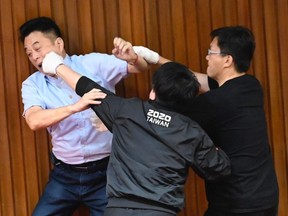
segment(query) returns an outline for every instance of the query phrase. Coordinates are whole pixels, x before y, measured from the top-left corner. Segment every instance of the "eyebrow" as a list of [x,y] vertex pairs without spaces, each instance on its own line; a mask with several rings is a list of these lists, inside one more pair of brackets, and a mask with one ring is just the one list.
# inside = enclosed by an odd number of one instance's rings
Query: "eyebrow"
[[[32,46],[36,46],[34,45],[41,43],[39,41],[35,41],[32,45]],[[27,49],[27,48],[28,47],[24,47],[25,53]]]

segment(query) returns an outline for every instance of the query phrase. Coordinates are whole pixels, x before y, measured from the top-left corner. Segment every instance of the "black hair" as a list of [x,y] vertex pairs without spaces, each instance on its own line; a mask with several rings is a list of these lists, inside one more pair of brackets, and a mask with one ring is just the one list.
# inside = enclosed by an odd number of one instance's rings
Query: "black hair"
[[55,36],[55,38],[59,37],[63,37],[62,36],[59,26],[55,23],[55,21],[48,17],[39,17],[37,18],[36,18],[29,20],[20,26],[19,30],[20,32],[20,38],[23,43],[24,41],[24,39],[31,33],[35,31],[37,31],[41,32],[45,34],[51,34]]
[[232,56],[234,61],[236,70],[239,72],[247,72],[250,66],[252,58],[254,53],[255,47],[254,35],[248,28],[241,26],[230,26],[228,27],[223,27],[213,30],[210,34],[212,39],[217,38],[219,47],[222,53],[227,54]]
[[171,108],[179,112],[184,113],[186,112],[190,102],[198,95],[200,85],[195,75],[185,66],[179,63],[173,62],[169,62],[160,66],[155,72],[152,78],[152,83],[156,96],[156,100],[163,105]]

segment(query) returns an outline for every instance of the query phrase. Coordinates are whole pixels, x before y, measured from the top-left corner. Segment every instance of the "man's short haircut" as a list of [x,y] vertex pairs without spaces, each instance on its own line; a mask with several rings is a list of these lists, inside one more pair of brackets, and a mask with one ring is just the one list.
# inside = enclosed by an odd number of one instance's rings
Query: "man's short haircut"
[[185,66],[179,63],[173,62],[169,62],[160,66],[155,72],[152,78],[152,85],[156,95],[156,101],[167,107],[169,107],[181,113],[185,113],[189,107],[189,103],[198,95],[200,85],[195,75]]
[[55,38],[60,37],[62,37],[61,31],[59,27],[55,22],[55,21],[48,17],[40,17],[36,18],[29,20],[20,26],[19,30],[20,32],[20,38],[23,43],[25,38],[26,37],[31,33],[35,31],[37,31],[41,32],[45,34],[51,34],[55,36]]
[[223,27],[213,30],[210,35],[212,39],[217,38],[218,40],[218,45],[222,53],[227,54],[232,56],[235,64],[236,70],[239,72],[247,72],[250,66],[252,58],[254,53],[255,47],[255,42],[253,33],[247,28],[242,26],[230,26],[228,27]]

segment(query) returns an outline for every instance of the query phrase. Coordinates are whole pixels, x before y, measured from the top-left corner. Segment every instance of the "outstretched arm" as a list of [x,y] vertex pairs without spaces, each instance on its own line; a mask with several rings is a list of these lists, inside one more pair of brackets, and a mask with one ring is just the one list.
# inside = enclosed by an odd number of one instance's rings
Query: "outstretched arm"
[[54,52],[49,52],[44,58],[42,64],[42,69],[44,74],[55,76],[56,75],[62,78],[71,88],[75,90],[76,86],[77,83],[81,76],[81,75],[74,71],[70,68],[65,65],[64,66],[64,61],[62,56],[59,55]]
[[[141,56],[150,64],[156,64],[161,65],[170,61],[172,60],[167,59],[162,56],[161,56],[156,52],[151,50],[146,47],[140,46],[133,46],[134,51],[139,55],[137,56]],[[199,90],[201,94],[210,90],[208,82],[208,76],[205,74],[198,72],[192,71],[191,69],[191,72],[193,72],[201,85],[200,89]]]
[[[92,80],[88,78],[77,73],[67,66],[63,64],[63,58],[55,53],[51,52],[46,55],[42,63],[43,72],[47,74],[55,74],[63,79],[69,86],[75,90],[77,94],[83,98],[86,98],[86,105],[91,107],[97,114],[102,121],[109,130],[112,131],[112,127],[114,120],[114,114],[113,110],[116,110],[118,106],[121,102],[121,98],[115,96],[115,94],[104,88]],[[105,99],[105,103],[101,103],[102,102],[98,100]],[[106,97],[109,93],[110,97]],[[97,104],[103,104],[100,106]]]
[[[68,67],[68,66],[64,65],[62,56],[59,55],[53,52],[51,52],[47,54],[43,60],[42,64],[43,72],[47,74],[55,74],[59,77],[60,77],[73,89],[81,96],[82,96],[89,91],[88,90],[84,92],[82,90],[81,95],[76,90],[78,85],[80,81],[83,76],[79,74],[75,71]],[[95,99],[100,99],[105,97],[105,94],[101,93],[101,90],[103,90],[111,93],[93,81],[89,79],[89,83],[93,84],[93,86],[98,88],[98,90],[94,90],[88,98],[87,102],[91,102],[88,104],[96,104],[100,103],[94,100]],[[95,96],[95,98],[92,97]]]
[[[55,108],[51,109],[47,109],[38,105],[34,105],[27,109],[23,115],[27,123],[31,130],[36,130],[49,127],[78,112],[88,109],[90,104],[99,104],[101,101],[95,101],[95,95],[91,95],[87,94],[77,101],[76,103],[65,106]],[[55,68],[59,68],[59,75],[63,75],[63,78],[67,80],[72,88],[75,88],[76,83],[79,78],[78,74],[77,74],[72,71],[71,74],[68,71],[66,74],[65,70],[69,70],[63,65],[63,58],[54,53],[55,54],[48,54],[47,56],[51,55],[52,60],[49,62],[47,58],[43,63],[44,67],[48,73],[52,74],[56,74]],[[29,83],[25,82],[22,87],[22,91],[28,92],[30,89],[28,96],[26,93],[26,97],[33,94],[33,90],[31,93],[31,86]],[[99,94],[97,97],[102,97],[104,96]],[[68,77],[64,77],[67,75]]]
[[69,86],[75,90],[76,88],[77,83],[81,77],[82,76],[70,68],[63,64],[62,64],[57,67],[57,76],[61,77]]

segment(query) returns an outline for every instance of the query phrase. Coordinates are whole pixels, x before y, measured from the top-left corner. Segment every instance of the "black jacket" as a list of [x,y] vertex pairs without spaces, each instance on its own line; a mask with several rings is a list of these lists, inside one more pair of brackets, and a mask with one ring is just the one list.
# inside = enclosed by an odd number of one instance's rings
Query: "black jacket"
[[[108,94],[100,105],[91,105],[92,108],[107,127],[113,134],[113,142],[107,177],[107,191],[109,199],[108,206],[135,207],[161,209],[165,211],[177,212],[184,206],[184,185],[188,175],[188,168],[192,167],[198,175],[208,180],[215,180],[219,178],[230,174],[230,162],[227,156],[221,149],[217,149],[207,135],[196,122],[185,116],[161,106],[153,101],[142,101],[136,98],[128,99],[121,98],[106,90],[91,80],[85,77],[81,77],[77,84],[76,91],[80,96],[94,88],[97,88]],[[114,203],[114,198],[121,198]]]

